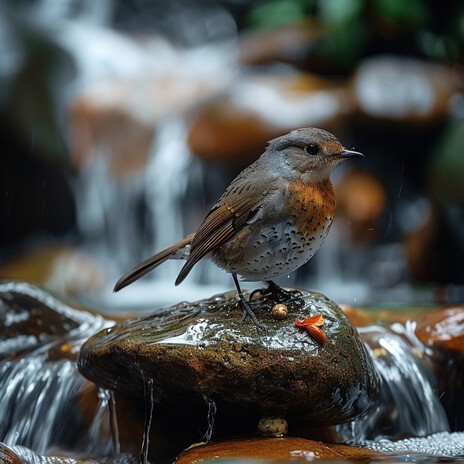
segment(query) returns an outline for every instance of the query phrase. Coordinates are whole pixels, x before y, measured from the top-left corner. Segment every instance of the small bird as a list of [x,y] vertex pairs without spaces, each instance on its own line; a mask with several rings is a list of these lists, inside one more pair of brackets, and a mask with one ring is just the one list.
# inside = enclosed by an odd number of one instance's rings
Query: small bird
[[244,297],[240,287],[238,276],[247,281],[266,281],[272,288],[282,290],[272,281],[277,277],[291,273],[306,263],[318,250],[324,242],[333,220],[336,205],[334,188],[329,177],[334,168],[347,158],[364,157],[360,152],[345,149],[333,134],[318,128],[300,128],[270,141],[264,153],[233,180],[202,222],[197,231],[144,261],[121,277],[113,289],[118,291],[135,281],[168,259],[187,259],[175,282],[176,286],[183,281],[197,262],[207,256],[217,265],[232,275],[244,311],[258,327],[262,327]]

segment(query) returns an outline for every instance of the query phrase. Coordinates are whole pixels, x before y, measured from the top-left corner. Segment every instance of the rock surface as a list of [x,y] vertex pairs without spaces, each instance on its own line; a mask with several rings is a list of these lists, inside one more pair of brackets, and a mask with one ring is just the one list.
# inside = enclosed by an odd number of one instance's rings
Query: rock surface
[[425,313],[418,318],[415,334],[426,347],[425,352],[431,358],[435,374],[438,392],[442,403],[447,413],[452,430],[461,431],[464,427],[464,398],[463,394],[464,388],[464,306],[454,306]]
[[305,462],[317,459],[329,459],[338,462],[347,460],[352,461],[370,462],[377,454],[369,450],[344,445],[326,444],[315,441],[292,437],[286,438],[259,438],[241,439],[218,442],[190,448],[181,454],[176,461],[176,464],[196,464],[204,462],[213,462],[218,459],[243,459],[243,462],[249,462],[250,459],[268,462],[291,461]]
[[54,346],[63,358],[69,354],[72,358],[73,353],[68,353],[73,341],[83,339],[110,324],[100,316],[86,311],[73,308],[39,287],[25,282],[13,281],[2,281],[0,285],[0,359],[14,357],[19,353],[23,353],[47,345]]
[[5,464],[135,464],[139,462],[136,458],[128,454],[98,458],[94,456],[90,458],[78,457],[66,457],[57,452],[55,456],[35,454],[35,452],[23,446],[8,446],[3,443],[0,443],[0,463]]
[[[98,385],[142,398],[144,394],[144,379],[153,379],[155,403],[175,404],[184,401],[188,408],[193,398],[216,401],[219,412],[222,404],[232,405],[232,414],[239,414],[239,410],[257,410],[258,414],[285,416],[291,428],[293,422],[329,425],[347,421],[365,412],[377,396],[377,379],[370,359],[355,328],[348,321],[339,306],[320,294],[304,292],[301,304],[289,305],[288,318],[276,321],[270,314],[275,301],[268,295],[252,301],[254,311],[260,322],[266,326],[266,332],[260,331],[248,320],[242,322],[242,312],[234,292],[194,303],[184,303],[127,321],[99,332],[83,345],[78,362],[81,373]],[[295,319],[302,320],[321,313],[325,321],[321,328],[327,337],[323,346],[313,339],[306,330],[295,326]]]

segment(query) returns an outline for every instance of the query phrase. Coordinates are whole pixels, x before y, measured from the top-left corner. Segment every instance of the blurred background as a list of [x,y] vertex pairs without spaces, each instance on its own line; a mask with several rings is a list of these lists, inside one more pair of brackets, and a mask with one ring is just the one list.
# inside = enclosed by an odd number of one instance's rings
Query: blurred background
[[334,132],[347,148],[354,147],[366,155],[365,160],[346,163],[332,175],[339,196],[336,219],[326,243],[308,265],[279,283],[321,291],[342,304],[367,305],[387,302],[464,302],[464,5],[459,1],[391,0],[15,0],[0,0],[0,277],[23,279],[78,297],[82,301],[110,311],[148,308],[185,299],[203,298],[233,287],[231,277],[207,262],[199,264],[178,289],[172,284],[182,263],[169,262],[138,283],[116,294],[111,293],[115,281],[123,272],[161,248],[193,231],[233,177],[261,154],[268,140],[298,127],[315,126]]

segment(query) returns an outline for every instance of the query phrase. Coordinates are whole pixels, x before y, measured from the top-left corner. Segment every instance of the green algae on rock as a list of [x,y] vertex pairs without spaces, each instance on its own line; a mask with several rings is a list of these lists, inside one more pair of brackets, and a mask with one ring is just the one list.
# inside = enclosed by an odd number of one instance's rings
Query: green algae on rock
[[[296,420],[327,425],[348,421],[365,412],[377,396],[377,378],[370,358],[356,330],[346,318],[339,306],[321,294],[304,292],[302,296],[302,304],[290,306],[287,319],[275,321],[270,310],[275,303],[269,295],[252,301],[253,310],[267,331],[260,331],[248,320],[242,321],[242,313],[234,292],[193,303],[183,303],[132,319],[103,330],[89,339],[82,347],[78,362],[81,373],[100,386],[143,398],[143,379],[154,379],[156,403],[174,402],[182,398],[200,397],[234,405],[239,408],[257,408],[264,413],[281,415]],[[323,347],[305,332],[294,325],[296,319],[303,319],[319,313],[323,315],[327,341]]]

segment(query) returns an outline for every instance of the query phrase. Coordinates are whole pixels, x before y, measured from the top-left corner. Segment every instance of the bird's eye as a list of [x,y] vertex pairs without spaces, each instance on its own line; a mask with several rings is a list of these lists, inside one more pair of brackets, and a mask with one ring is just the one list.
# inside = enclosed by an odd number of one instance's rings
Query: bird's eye
[[305,146],[305,152],[308,154],[313,156],[319,153],[320,149],[318,145],[316,144],[312,144],[312,143]]

